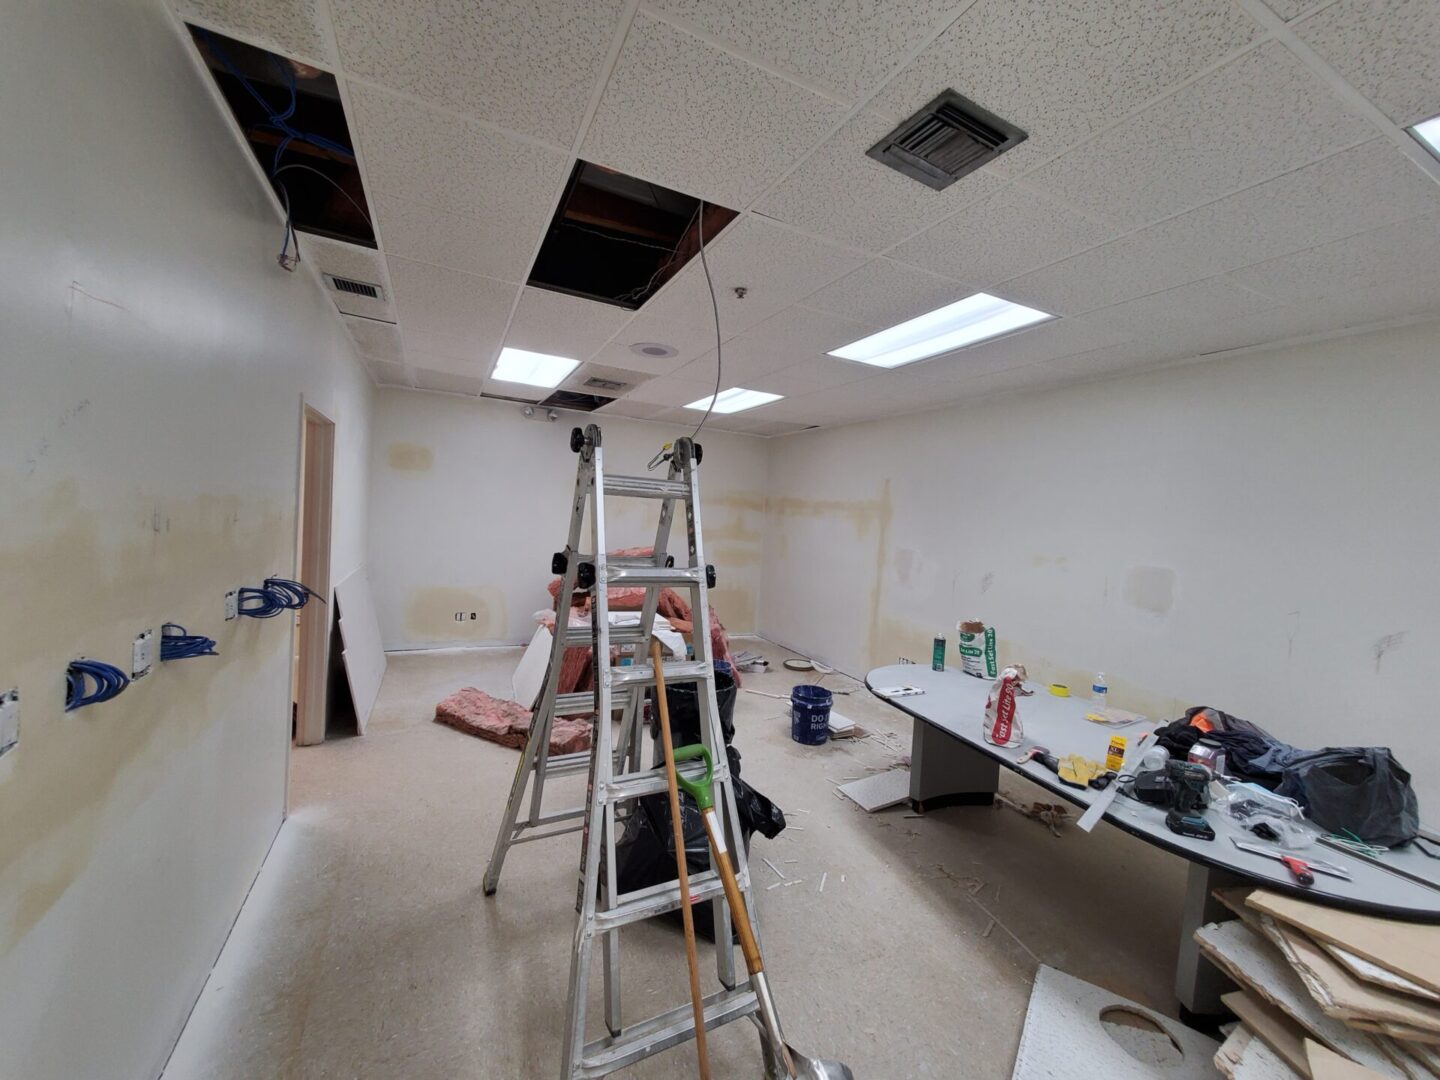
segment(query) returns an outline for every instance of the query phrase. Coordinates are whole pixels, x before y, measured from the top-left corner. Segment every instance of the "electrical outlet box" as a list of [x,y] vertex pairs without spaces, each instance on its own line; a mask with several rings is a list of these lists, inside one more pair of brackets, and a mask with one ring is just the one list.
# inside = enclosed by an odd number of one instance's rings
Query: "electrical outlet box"
[[15,748],[18,743],[19,731],[19,688],[12,688],[0,695],[0,756]]
[[139,679],[150,673],[155,659],[155,639],[153,629],[145,629],[133,640],[132,652],[131,679]]
[[238,590],[231,590],[225,594],[224,601],[224,618],[227,622],[238,618]]

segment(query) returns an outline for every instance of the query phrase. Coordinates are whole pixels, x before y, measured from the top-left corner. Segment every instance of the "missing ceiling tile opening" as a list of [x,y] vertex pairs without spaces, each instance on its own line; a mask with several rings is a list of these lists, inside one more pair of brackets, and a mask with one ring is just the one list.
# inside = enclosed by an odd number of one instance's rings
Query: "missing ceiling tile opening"
[[952,89],[947,89],[869,149],[866,155],[932,188],[940,190],[1023,142],[1029,136],[1024,131],[984,109]]
[[329,72],[203,28],[187,25],[194,44],[249,146],[296,229],[370,248],[377,248],[368,204],[353,150],[353,142],[335,77]]
[[638,309],[698,253],[703,208],[703,234],[708,245],[738,212],[599,165],[578,160],[557,207],[527,284],[633,310]]

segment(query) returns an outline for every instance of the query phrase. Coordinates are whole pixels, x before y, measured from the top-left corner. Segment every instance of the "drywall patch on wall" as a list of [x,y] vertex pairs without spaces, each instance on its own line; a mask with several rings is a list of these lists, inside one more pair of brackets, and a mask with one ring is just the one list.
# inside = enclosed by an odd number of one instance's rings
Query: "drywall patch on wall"
[[418,444],[405,442],[391,442],[387,449],[387,463],[391,469],[402,471],[428,472],[433,468],[434,456],[432,448]]
[[505,638],[507,622],[506,605],[503,593],[496,587],[459,588],[446,586],[431,586],[414,590],[407,610],[406,628],[415,639],[423,641],[493,641]]
[[728,588],[719,587],[709,592],[709,599],[713,609],[729,633],[753,633],[756,627],[756,597],[752,591],[738,588]]
[[1127,569],[1122,589],[1122,595],[1125,602],[1138,610],[1157,615],[1165,615],[1174,604],[1175,572],[1169,568],[1149,566],[1136,566]]

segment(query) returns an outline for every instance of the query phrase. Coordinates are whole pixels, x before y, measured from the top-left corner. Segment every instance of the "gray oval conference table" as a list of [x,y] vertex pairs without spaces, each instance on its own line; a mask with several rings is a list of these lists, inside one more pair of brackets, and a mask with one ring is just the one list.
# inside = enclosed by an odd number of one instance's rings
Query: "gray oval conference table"
[[[1158,724],[1152,720],[1117,729],[1083,719],[1094,706],[1082,698],[1052,696],[1045,686],[1026,682],[1033,695],[1017,700],[1025,740],[1020,747],[1004,749],[985,742],[981,733],[989,682],[952,669],[937,672],[917,664],[881,666],[868,673],[865,686],[875,695],[913,718],[909,799],[919,811],[955,804],[990,804],[998,788],[1000,767],[1007,768],[1078,807],[1089,807],[1103,792],[1067,786],[1040,763],[1017,761],[1031,747],[1042,746],[1057,757],[1072,753],[1103,761],[1111,734],[1123,734],[1131,747]],[[1350,881],[1317,873],[1314,886],[1299,886],[1281,861],[1235,848],[1231,837],[1270,847],[1213,808],[1204,815],[1217,834],[1214,841],[1174,834],[1165,824],[1166,810],[1117,794],[1102,820],[1190,862],[1175,987],[1181,1005],[1195,1015],[1212,1015],[1222,1011],[1218,996],[1231,985],[1200,953],[1192,935],[1200,925],[1226,918],[1226,910],[1212,895],[1214,889],[1252,883],[1321,903],[1391,918],[1440,924],[1440,863],[1411,848],[1385,853],[1383,860],[1393,871],[1323,845],[1314,844],[1294,853],[1343,866],[1351,875]],[[886,692],[904,686],[920,692],[902,695]],[[1140,754],[1131,752],[1126,767],[1133,767]]]

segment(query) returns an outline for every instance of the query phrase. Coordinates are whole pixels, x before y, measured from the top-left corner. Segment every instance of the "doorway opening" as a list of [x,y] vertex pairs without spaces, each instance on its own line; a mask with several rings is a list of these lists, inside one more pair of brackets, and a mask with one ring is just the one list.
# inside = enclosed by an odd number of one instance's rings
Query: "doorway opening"
[[333,600],[330,587],[330,565],[335,424],[308,404],[303,409],[299,479],[296,562],[298,579],[323,597],[326,603],[307,603],[296,614],[292,676],[292,734],[295,745],[310,745],[324,742],[326,727],[330,629]]

